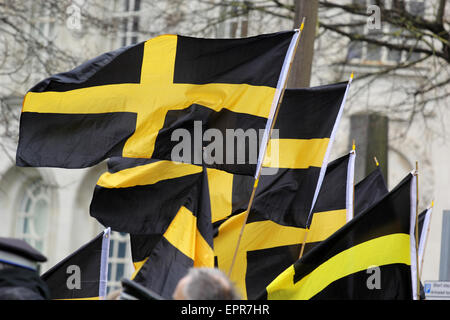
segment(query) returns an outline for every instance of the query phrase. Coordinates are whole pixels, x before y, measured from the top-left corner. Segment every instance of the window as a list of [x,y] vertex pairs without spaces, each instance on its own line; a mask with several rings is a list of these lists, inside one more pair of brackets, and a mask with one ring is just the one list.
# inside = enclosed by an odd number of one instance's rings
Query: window
[[230,7],[225,6],[222,8],[221,15],[226,17],[230,17],[226,22],[222,24],[218,35],[219,37],[234,38],[240,38],[248,36],[248,29],[249,19],[248,12],[244,11],[245,9],[245,3],[242,1],[237,1]]
[[[349,44],[349,48],[347,54],[347,59],[364,64],[382,64],[398,63],[404,61],[414,61],[420,59],[420,53],[401,51],[384,47],[361,41],[354,41]],[[360,22],[360,24],[354,27],[352,33],[363,35],[368,38],[382,40],[382,38],[388,36],[392,39],[391,43],[398,45],[404,45],[414,47],[417,45],[417,39],[413,34],[400,27],[395,26],[388,23],[383,23],[383,17],[381,13],[381,30],[367,28],[365,17],[357,19],[356,17],[353,22]],[[400,10],[406,10],[410,14],[419,17],[423,17],[425,13],[425,5],[424,1],[415,0],[407,1],[393,1],[383,1],[384,5],[388,8]],[[353,0],[353,5],[360,7],[364,11],[370,5],[377,3],[373,0]]]
[[[365,60],[373,58],[377,56],[377,49],[372,45],[359,41],[354,41],[349,44],[349,48],[347,54],[347,59],[350,60],[354,59],[361,60]],[[357,26],[353,27],[353,33],[360,35],[366,35],[371,34],[376,35],[378,30],[369,30],[366,26],[366,22],[365,18],[358,19],[354,18],[354,23],[359,23]],[[353,0],[352,3],[355,6],[360,8],[364,11],[371,2],[367,0]]]
[[44,184],[41,178],[38,178],[27,185],[22,195],[19,200],[19,209],[16,222],[16,237],[23,239],[39,251],[43,253],[47,251],[47,239],[50,214],[50,194],[49,187]]
[[[425,13],[425,3],[421,1],[410,1],[409,4],[409,13],[417,17],[424,17]],[[414,52],[405,52],[405,59],[409,61],[415,61],[420,59],[421,55],[420,53]],[[413,47],[414,47],[418,44],[416,44],[417,39],[412,39],[412,40],[407,43]],[[414,38],[413,34],[412,36],[411,34],[412,38]]]
[[139,41],[139,26],[140,20],[141,0],[120,0],[118,7],[119,11],[117,15],[120,24],[119,31],[120,46],[126,46],[138,43]]
[[129,278],[131,275],[132,266],[131,261],[131,255],[130,250],[129,237],[127,233],[111,232],[110,247],[109,255],[108,272],[108,284],[107,293],[121,288],[121,283],[120,281],[124,278]]
[[[42,80],[46,76],[53,73],[57,69],[54,69],[57,64],[54,57],[50,56],[52,45],[56,39],[57,34],[55,25],[56,19],[55,13],[52,13],[52,9],[47,6],[41,6],[34,4],[34,9],[32,19],[33,23],[31,32],[34,39],[39,42],[39,45],[35,44],[30,44],[29,50],[36,51],[31,55],[40,58],[33,58],[31,61],[30,84],[34,84]],[[46,48],[43,50],[39,49],[41,48]]]

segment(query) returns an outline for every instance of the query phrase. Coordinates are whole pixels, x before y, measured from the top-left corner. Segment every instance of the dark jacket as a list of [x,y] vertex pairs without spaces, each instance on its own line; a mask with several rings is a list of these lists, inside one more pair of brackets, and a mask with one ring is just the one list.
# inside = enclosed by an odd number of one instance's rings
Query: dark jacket
[[37,272],[35,271],[19,267],[13,267],[0,270],[0,300],[46,300],[50,297],[48,288],[45,282],[41,280]]

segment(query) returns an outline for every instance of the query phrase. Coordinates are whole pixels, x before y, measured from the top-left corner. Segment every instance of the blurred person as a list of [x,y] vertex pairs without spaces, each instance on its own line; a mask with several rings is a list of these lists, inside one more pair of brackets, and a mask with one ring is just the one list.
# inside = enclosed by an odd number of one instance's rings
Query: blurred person
[[0,237],[0,300],[46,300],[50,297],[48,288],[45,282],[39,277],[38,270],[38,263],[47,261],[47,258],[23,240],[12,238],[6,238]]
[[240,300],[241,298],[232,282],[229,279],[223,272],[216,268],[190,268],[188,272],[184,277],[180,279],[174,292],[173,297],[176,300]]

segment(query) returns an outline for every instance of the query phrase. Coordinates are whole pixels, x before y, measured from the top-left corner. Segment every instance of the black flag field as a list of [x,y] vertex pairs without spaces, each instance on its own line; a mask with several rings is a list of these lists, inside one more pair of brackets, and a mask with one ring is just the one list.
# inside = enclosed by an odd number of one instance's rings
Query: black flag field
[[216,129],[225,136],[226,129],[238,128],[264,130],[272,111],[276,106],[287,75],[286,70],[292,57],[299,31],[288,31],[239,39],[204,39],[173,35],[162,35],[144,42],[103,54],[67,72],[51,76],[34,86],[25,96],[20,121],[19,141],[15,163],[20,166],[78,168],[88,167],[112,156],[166,160],[173,160],[172,150],[180,143],[187,143],[184,139],[180,142],[171,138],[177,129],[190,135],[196,141],[180,152],[183,162],[206,165],[231,172],[247,175],[255,175],[257,163],[248,159],[241,164],[231,155],[224,153],[224,158],[236,161],[210,164],[203,160],[203,147],[209,143],[203,142],[203,130]]
[[358,183],[356,184],[354,194],[355,192],[355,197],[354,210],[355,216],[362,212],[369,207],[380,200],[384,196],[389,192],[384,178],[381,170],[379,166],[370,173],[370,174]]
[[[345,102],[345,96],[350,84],[345,82],[303,89],[286,89],[274,127],[277,131],[277,136],[272,136],[269,143],[268,151],[263,163],[263,170],[256,191],[255,199],[252,209],[260,216],[285,226],[306,227],[308,216],[311,211],[316,190],[320,189],[322,179],[328,164],[328,157],[334,138],[334,133],[340,122],[340,118]],[[210,183],[213,223],[231,216],[246,211],[254,182],[251,177],[230,174],[214,171],[209,177],[215,180]]]
[[182,206],[188,203],[195,203],[197,195],[193,193],[202,177],[202,167],[193,165],[162,160],[140,159],[113,157],[108,162],[108,170],[99,179],[95,188],[90,207],[90,214],[102,224],[110,226],[115,231],[133,234],[145,234],[154,233],[162,235]]
[[213,231],[211,221],[210,204],[206,169],[202,171],[201,177],[191,191],[194,196],[180,208],[161,236],[156,233],[160,230],[149,228],[147,234],[131,234],[132,256],[136,269],[133,280],[156,293],[166,299],[171,299],[177,283],[187,272],[190,267],[214,267],[213,238]]
[[109,227],[92,240],[64,259],[47,271],[41,277],[49,287],[51,299],[102,299],[106,298],[110,233]]
[[370,300],[375,299],[416,299],[417,274],[415,230],[416,208],[416,177],[410,172],[389,194],[357,216],[282,273],[268,286],[261,297],[271,299],[301,300],[306,299],[337,299],[341,300],[352,299]]

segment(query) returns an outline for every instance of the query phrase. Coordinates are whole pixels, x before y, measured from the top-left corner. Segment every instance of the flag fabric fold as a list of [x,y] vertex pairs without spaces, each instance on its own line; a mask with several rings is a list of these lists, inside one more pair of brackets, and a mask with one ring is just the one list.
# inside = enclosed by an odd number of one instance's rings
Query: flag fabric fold
[[98,220],[101,224],[110,226],[115,231],[124,232],[137,235],[142,234],[147,236],[151,233],[162,235],[181,207],[187,203],[195,204],[197,195],[191,190],[197,190],[197,184],[202,178],[202,167],[193,165],[161,160],[138,159],[114,157],[108,161],[108,171],[101,175],[96,185],[90,206],[90,215]]
[[416,177],[411,172],[388,194],[379,201],[354,218],[343,227],[279,275],[266,289],[265,293],[261,297],[271,299],[404,299],[416,299],[417,275],[415,229],[416,207]]
[[111,229],[107,228],[95,238],[58,263],[40,276],[46,283],[49,288],[51,299],[103,299],[106,297],[107,287],[108,265],[110,235]]
[[[223,153],[226,159],[234,159],[232,163],[218,161],[212,164],[204,160],[203,149],[209,143],[203,139],[203,132],[209,129],[219,130],[225,137],[226,129],[264,130],[276,106],[287,76],[286,70],[294,51],[293,45],[298,39],[299,31],[288,31],[239,39],[204,39],[173,35],[163,35],[144,42],[101,55],[70,71],[52,76],[35,85],[25,96],[20,120],[19,142],[16,157],[16,165],[21,166],[79,168],[89,167],[113,156],[166,160],[173,160],[176,147],[184,146],[185,140],[178,133],[186,134],[196,141],[177,154],[183,158],[183,162],[204,165],[239,174],[254,175],[258,160],[239,162],[236,155]],[[250,147],[246,146],[247,153],[251,152]]]
[[[308,218],[313,205],[313,198],[321,183],[321,175],[325,173],[328,162],[327,154],[332,146],[333,134],[339,123],[342,110],[345,102],[344,98],[350,83],[344,82],[334,84],[302,89],[287,89],[280,107],[277,119],[274,125],[274,133],[269,142],[268,151],[264,160],[262,172],[256,191],[255,200],[251,209],[259,215],[282,225],[306,228]],[[210,178],[221,179],[214,183],[218,185],[232,186],[233,189],[218,190],[211,182],[212,209],[213,223],[246,210],[254,183],[252,177],[240,175],[230,175],[211,170]]]
[[376,203],[384,196],[389,192],[384,178],[381,170],[378,166],[373,171],[362,180],[356,184],[355,189],[355,205],[354,207],[355,215],[357,215],[375,203]]
[[166,299],[171,299],[174,290],[178,282],[187,272],[190,267],[214,267],[213,238],[213,231],[211,221],[210,204],[206,168],[191,191],[196,196],[194,201],[187,203],[180,208],[162,235],[158,235],[154,230],[150,228],[147,235],[143,234],[137,235],[131,233],[132,256],[136,269],[132,280],[150,289]]

